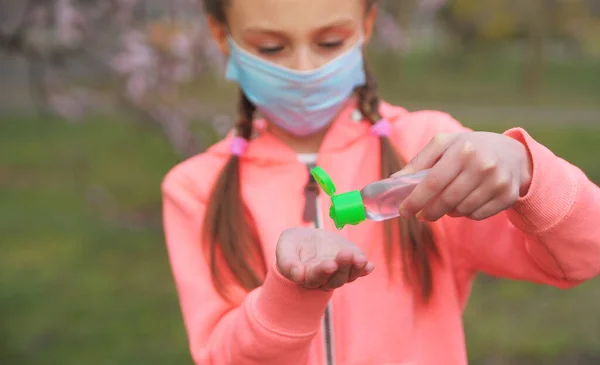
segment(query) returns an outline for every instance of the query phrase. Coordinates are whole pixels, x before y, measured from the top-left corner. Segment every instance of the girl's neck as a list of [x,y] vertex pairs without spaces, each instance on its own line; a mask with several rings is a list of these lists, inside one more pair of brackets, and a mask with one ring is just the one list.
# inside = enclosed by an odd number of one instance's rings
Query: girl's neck
[[283,129],[273,124],[269,123],[268,129],[270,133],[297,153],[317,153],[319,150],[325,135],[330,127],[328,127],[314,134],[304,137],[300,137],[292,135]]

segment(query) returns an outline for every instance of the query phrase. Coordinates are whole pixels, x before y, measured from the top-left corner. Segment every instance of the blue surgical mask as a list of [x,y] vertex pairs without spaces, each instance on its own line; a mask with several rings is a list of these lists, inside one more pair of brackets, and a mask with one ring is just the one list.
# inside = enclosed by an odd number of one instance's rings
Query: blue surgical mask
[[229,38],[229,59],[226,74],[226,78],[237,82],[248,98],[269,121],[297,136],[308,136],[326,127],[342,109],[355,88],[365,84],[366,80],[363,62],[362,47],[362,39],[350,49],[326,64],[314,70],[300,71],[289,69],[264,60],[246,51]]

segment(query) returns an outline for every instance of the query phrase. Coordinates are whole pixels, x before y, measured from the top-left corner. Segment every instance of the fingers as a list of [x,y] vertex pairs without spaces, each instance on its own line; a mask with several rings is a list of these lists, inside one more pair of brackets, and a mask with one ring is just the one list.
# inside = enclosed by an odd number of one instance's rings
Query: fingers
[[323,286],[326,289],[333,289],[338,288],[345,284],[349,281],[350,275],[351,270],[354,265],[354,255],[352,251],[348,250],[341,250],[337,255],[335,260],[338,266],[338,268],[330,277],[327,281]]
[[482,220],[490,217],[510,207],[519,197],[519,187],[516,179],[501,173],[495,172],[491,174],[488,174],[487,178],[479,182],[477,187],[471,191],[459,204],[448,213],[449,216],[456,217],[468,217],[477,220]]
[[452,149],[447,151],[429,172],[422,182],[417,185],[409,195],[402,203],[400,207],[400,214],[405,218],[411,218],[421,211],[428,203],[442,193],[447,186],[458,176],[462,169],[463,164],[457,163],[457,154],[463,154],[470,153],[469,151],[453,150]]
[[490,201],[474,212],[469,216],[472,219],[477,220],[481,220],[486,219],[495,215],[511,207],[514,202],[518,198],[519,192],[514,192],[516,193],[511,193],[499,199],[495,199]]
[[351,257],[347,252],[342,252],[335,258],[338,265],[338,269],[331,277],[323,287],[323,289],[328,290],[338,288],[347,283],[350,283],[361,277],[363,277],[371,273],[374,269],[374,264],[368,261],[366,257],[361,253],[354,253]]
[[364,255],[360,254],[355,254],[354,256],[353,265],[351,268],[348,283],[350,283],[362,276],[364,276],[365,269],[366,267],[369,263],[367,259]]
[[306,270],[305,280],[304,281],[303,286],[309,289],[315,289],[324,286],[327,282],[330,277],[334,274],[339,267],[335,260],[324,260],[326,261],[321,261],[308,266],[305,270]]
[[503,180],[491,179],[471,193],[456,209],[456,213],[462,216],[471,218],[475,220],[482,220],[490,217],[512,206],[519,196],[519,190],[517,184],[508,182],[504,183]]
[[457,135],[453,133],[447,134],[438,134],[414,157],[410,160],[406,166],[398,172],[392,175],[393,177],[410,174],[429,168],[436,164],[436,163],[446,150]]
[[422,211],[420,218],[433,222],[438,220],[442,217],[447,214],[451,215],[456,214],[455,209],[475,190],[480,186],[480,180],[474,171],[467,170],[461,173],[444,189],[442,193],[431,201]]
[[375,267],[373,263],[369,262],[361,269],[354,268],[352,269],[348,283],[350,283],[361,277],[367,276],[368,275],[373,271]]
[[368,261],[364,255],[355,253],[350,250],[344,249],[338,253],[335,260],[322,262],[313,264],[305,268],[306,276],[306,280],[302,284],[305,288],[312,289],[319,288],[325,290],[330,290],[338,288],[359,278],[370,274],[374,269],[374,265]]

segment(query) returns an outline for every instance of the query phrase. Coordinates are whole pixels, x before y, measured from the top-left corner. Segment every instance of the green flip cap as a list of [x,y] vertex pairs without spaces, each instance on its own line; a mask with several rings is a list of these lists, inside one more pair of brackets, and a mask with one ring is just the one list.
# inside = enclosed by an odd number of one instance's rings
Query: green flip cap
[[360,191],[356,190],[341,194],[335,195],[336,189],[334,183],[326,172],[321,168],[317,166],[311,170],[311,174],[324,192],[331,197],[330,217],[334,222],[337,229],[342,229],[346,225],[356,225],[362,222],[366,219],[366,213],[362,198]]

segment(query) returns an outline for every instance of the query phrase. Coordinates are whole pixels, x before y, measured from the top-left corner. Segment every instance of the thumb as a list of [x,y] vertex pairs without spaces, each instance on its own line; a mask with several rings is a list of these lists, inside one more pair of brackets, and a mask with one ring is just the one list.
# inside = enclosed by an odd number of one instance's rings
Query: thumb
[[398,177],[413,174],[426,169],[433,167],[447,149],[457,134],[451,133],[446,134],[438,134],[416,155],[406,164],[406,166],[399,171],[390,176],[392,177]]
[[298,243],[298,236],[302,236],[307,233],[300,229],[288,229],[282,233],[277,244],[276,251],[276,260],[277,268],[282,275],[288,279],[297,283],[301,283],[304,281],[305,273],[305,269],[300,257]]
[[277,257],[277,267],[279,271],[283,276],[292,281],[296,283],[300,283],[304,282],[305,274],[305,270],[304,266],[301,262],[298,257],[286,256],[288,257]]

